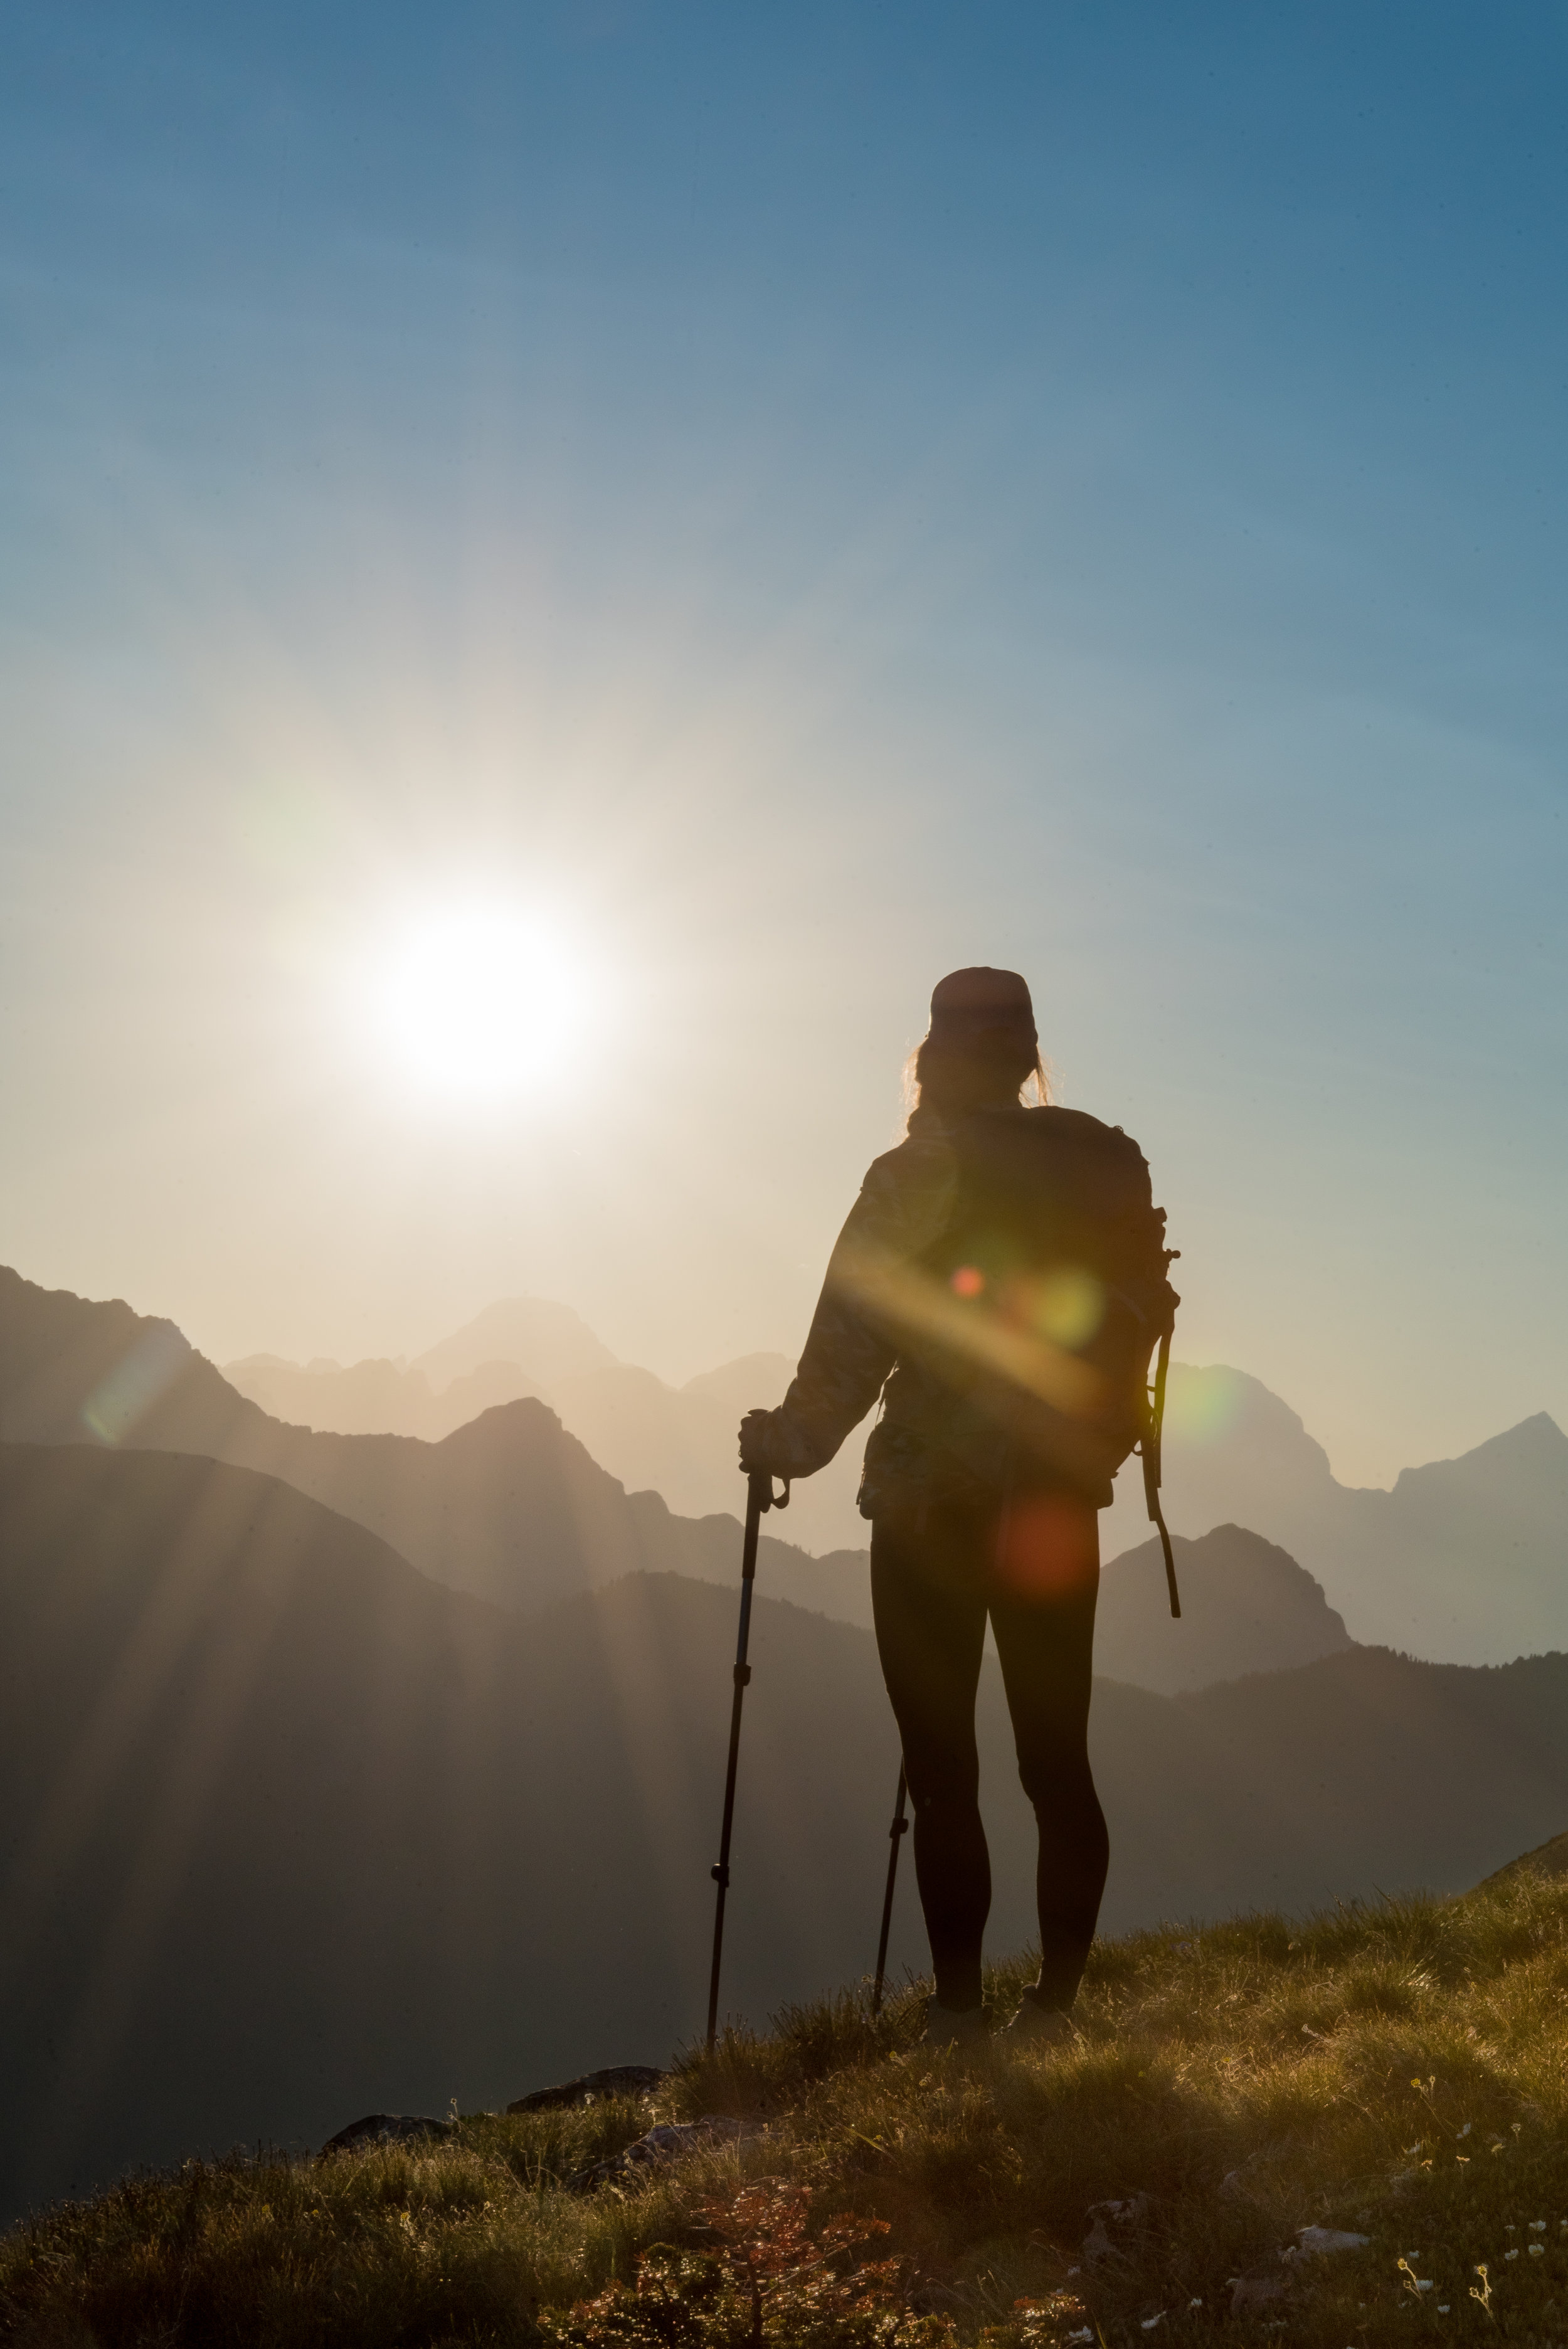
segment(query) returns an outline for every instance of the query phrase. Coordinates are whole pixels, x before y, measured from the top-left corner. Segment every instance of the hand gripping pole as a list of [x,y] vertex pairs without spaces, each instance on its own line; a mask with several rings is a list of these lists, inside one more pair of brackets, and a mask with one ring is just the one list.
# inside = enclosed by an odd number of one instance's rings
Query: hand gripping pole
[[744,1691],[751,1677],[748,1651],[761,1515],[768,1509],[788,1506],[788,1479],[781,1495],[773,1494],[771,1475],[754,1471],[749,1476],[742,1563],[742,1588],[721,1833],[719,1859],[710,1871],[717,1893],[707,2028],[707,2046],[714,2047],[717,2033],[725,1911],[729,1881],[729,1863]]
[[892,1823],[889,1828],[890,1851],[883,1901],[872,2004],[872,2016],[880,2014],[882,2000],[887,1954],[901,1842],[909,1826],[906,1812],[907,1780],[905,1769],[901,1760]]

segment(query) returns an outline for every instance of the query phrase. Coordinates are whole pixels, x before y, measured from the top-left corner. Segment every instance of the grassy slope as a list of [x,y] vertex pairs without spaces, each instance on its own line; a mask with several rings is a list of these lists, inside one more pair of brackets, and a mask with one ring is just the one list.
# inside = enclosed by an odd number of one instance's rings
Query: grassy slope
[[[436,2151],[189,2166],[40,2216],[0,2245],[0,2338],[50,2344],[319,2344],[746,2341],[758,2305],[767,2341],[1068,2343],[1087,2325],[1109,2348],[1227,2335],[1324,2345],[1449,2338],[1568,2341],[1568,1885],[1524,1872],[1456,1900],[1347,1910],[1300,1924],[1251,1917],[1187,1940],[1149,1933],[1099,1946],[1080,2006],[1083,2039],[1064,2050],[934,2061],[917,2044],[920,1996],[909,1990],[872,2026],[859,1995],[785,2017],[769,2038],[738,2037],[685,2067],[655,2101],[524,2117],[473,2117]],[[721,2110],[758,2124],[740,2149],[708,2151],[634,2189],[572,2196],[560,2178],[665,2118]],[[1313,2222],[1370,2235],[1367,2251],[1281,2261],[1297,2230]],[[1084,2259],[1091,2204],[1147,2195],[1142,2216],[1109,2221],[1109,2257]],[[832,2220],[885,2221],[859,2244],[833,2252]],[[1018,1966],[994,1976],[993,2002],[1006,2013],[1023,1975]],[[1233,2304],[1236,2276],[1286,2289]],[[858,2261],[892,2259],[899,2268],[841,2282]],[[641,2293],[604,2286],[634,2276],[645,2252]]]

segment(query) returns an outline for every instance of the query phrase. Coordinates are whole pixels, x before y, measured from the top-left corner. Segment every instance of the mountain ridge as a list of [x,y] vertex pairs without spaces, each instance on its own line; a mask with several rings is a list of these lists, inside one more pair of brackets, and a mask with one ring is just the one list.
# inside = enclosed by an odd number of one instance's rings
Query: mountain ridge
[[[1341,1485],[1326,1452],[1288,1403],[1243,1371],[1177,1363],[1171,1369],[1164,1450],[1166,1517],[1175,1530],[1196,1537],[1228,1522],[1253,1527],[1307,1568],[1357,1639],[1454,1661],[1497,1661],[1568,1640],[1568,1440],[1546,1413],[1536,1413],[1458,1456],[1405,1467],[1391,1487]],[[758,1353],[672,1389],[634,1365],[611,1364],[562,1381],[544,1394],[569,1431],[628,1486],[657,1489],[676,1514],[699,1516],[728,1507],[727,1472],[738,1410],[780,1401],[792,1369],[785,1356]],[[858,1430],[822,1473],[795,1486],[791,1530],[806,1549],[861,1549],[868,1535],[853,1506],[861,1443]],[[1147,1541],[1147,1523],[1136,1473],[1124,1474],[1102,1528],[1102,1556],[1109,1559]],[[325,1383],[301,1390],[308,1410],[328,1409]],[[450,1392],[438,1407],[451,1417],[463,1404]]]
[[[658,1493],[627,1494],[537,1397],[492,1407],[437,1444],[408,1437],[330,1436],[271,1420],[191,1349],[172,1323],[37,1288],[9,1269],[0,1275],[0,1431],[29,1439],[72,1441],[89,1410],[101,1439],[205,1451],[277,1473],[387,1536],[438,1578],[527,1604],[641,1565],[729,1578],[715,1550],[736,1520],[681,1517]],[[1235,1522],[1283,1549],[1319,1583],[1353,1638],[1440,1661],[1487,1662],[1568,1645],[1568,1438],[1542,1413],[1458,1459],[1406,1471],[1392,1489],[1339,1487],[1324,1453],[1288,1406],[1244,1372],[1173,1369],[1164,1464],[1167,1519],[1184,1536]],[[781,1594],[851,1617],[862,1614],[863,1547],[813,1559],[799,1545],[769,1537],[769,1570]],[[1100,1534],[1107,1559],[1148,1542],[1136,1482],[1124,1474]],[[796,1486],[788,1529],[809,1536],[810,1483]],[[525,1528],[535,1588],[508,1591]],[[459,1467],[479,1476],[479,1499],[462,1495]],[[712,1441],[728,1461],[734,1432],[727,1423]],[[590,1376],[652,1378],[620,1366]],[[540,1512],[553,1529],[553,1547],[540,1538]],[[501,1495],[514,1485],[511,1532]]]
[[[82,1445],[0,1445],[0,1951],[10,2028],[0,2044],[0,2095],[28,2124],[0,2139],[0,2206],[92,2185],[132,2161],[170,2159],[242,2135],[316,2142],[355,2111],[471,2109],[608,2061],[660,2061],[700,2023],[735,1628],[734,1592],[672,1574],[636,1573],[524,1616],[429,1580],[374,1535],[274,1478],[197,1455]],[[1099,1679],[1090,1743],[1114,1845],[1105,1930],[1268,1906],[1291,1912],[1418,1885],[1455,1892],[1555,1834],[1568,1812],[1568,1657],[1478,1670],[1357,1649],[1172,1698]],[[898,1750],[871,1634],[766,1596],[756,1600],[727,1940],[727,2005],[755,2017],[860,1974],[873,1951]],[[985,1661],[976,1722],[996,1889],[991,1946],[1019,1947],[1032,1932],[1033,1821],[1017,1780],[999,1672]],[[909,1871],[894,1914],[893,1971],[923,1961]]]
[[[655,1493],[628,1495],[536,1398],[490,1408],[437,1444],[408,1436],[324,1434],[275,1421],[231,1388],[170,1321],[139,1316],[122,1300],[99,1302],[39,1288],[0,1268],[0,1440],[70,1444],[88,1433],[131,1449],[195,1454],[273,1475],[371,1530],[438,1580],[519,1607],[534,1606],[640,1568],[714,1572],[715,1529],[676,1517]],[[783,1595],[821,1588],[832,1571],[791,1546],[765,1536],[766,1569]]]
[[[1233,1519],[1281,1547],[1319,1582],[1356,1640],[1390,1646],[1436,1661],[1480,1663],[1568,1646],[1568,1439],[1546,1413],[1537,1413],[1455,1458],[1405,1469],[1391,1488],[1340,1486],[1324,1453],[1289,1407],[1249,1374],[1223,1366],[1171,1366],[1163,1456],[1165,1511],[1171,1526],[1184,1531]],[[1101,1525],[1105,1555],[1144,1538],[1140,1495],[1119,1485],[1117,1502]]]
[[[407,1436],[324,1433],[277,1423],[233,1392],[169,1322],[146,1322],[119,1300],[108,1306],[34,1288],[12,1275],[0,1278],[0,1433],[27,1441],[75,1442],[89,1424],[101,1441],[131,1448],[201,1454],[278,1476],[370,1530],[436,1580],[527,1612],[634,1571],[677,1571],[735,1588],[741,1542],[740,1522],[729,1514],[683,1519],[654,1491],[625,1493],[538,1398],[492,1407],[435,1443]],[[1179,1636],[1170,1631],[1162,1587],[1141,1606],[1120,1603],[1139,1568],[1114,1568],[1107,1578],[1101,1669],[1158,1688],[1202,1684],[1221,1673],[1298,1661],[1335,1644],[1335,1635],[1292,1584],[1299,1570],[1238,1530],[1244,1555],[1230,1561],[1203,1543],[1181,1546],[1189,1615]],[[759,1544],[760,1586],[773,1596],[862,1627],[871,1624],[869,1562],[864,1547],[814,1557],[775,1534]],[[793,1529],[791,1513],[768,1522]]]

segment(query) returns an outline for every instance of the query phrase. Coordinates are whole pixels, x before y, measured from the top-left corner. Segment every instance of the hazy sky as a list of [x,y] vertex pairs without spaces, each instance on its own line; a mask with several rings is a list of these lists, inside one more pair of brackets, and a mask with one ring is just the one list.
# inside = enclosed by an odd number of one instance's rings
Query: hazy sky
[[[983,959],[1026,972],[1064,1095],[1140,1136],[1182,1251],[1179,1355],[1254,1371],[1299,1409],[1346,1477],[1377,1482],[1544,1407],[1566,1423],[1563,995],[1568,19],[1558,5],[748,5],[94,6],[1,8],[0,687],[5,697],[3,1255],[33,1278],[170,1314],[213,1356],[417,1351],[497,1295],[531,1290],[573,1303],[621,1354],[680,1377],[753,1348],[798,1349],[827,1248],[869,1157],[896,1136],[898,1070],[944,969]],[[420,998],[458,920],[518,969],[515,1016]]]

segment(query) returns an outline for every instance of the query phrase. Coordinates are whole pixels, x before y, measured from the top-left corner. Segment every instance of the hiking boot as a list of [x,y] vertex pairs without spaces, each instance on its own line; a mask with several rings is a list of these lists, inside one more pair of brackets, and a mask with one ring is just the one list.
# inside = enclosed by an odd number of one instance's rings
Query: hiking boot
[[925,2044],[933,2050],[985,2045],[988,2036],[981,2006],[966,2010],[955,2010],[944,2006],[934,1996],[927,1999]]
[[1077,2028],[1067,2011],[1042,2006],[1026,1990],[1012,2020],[999,2035],[1003,2044],[1010,2049],[1033,2048],[1068,2042],[1078,2036]]

